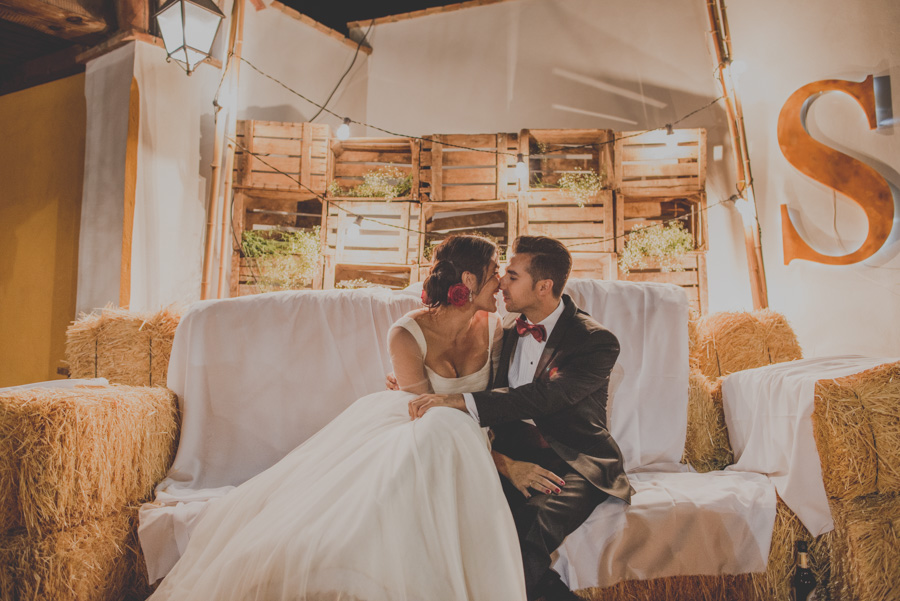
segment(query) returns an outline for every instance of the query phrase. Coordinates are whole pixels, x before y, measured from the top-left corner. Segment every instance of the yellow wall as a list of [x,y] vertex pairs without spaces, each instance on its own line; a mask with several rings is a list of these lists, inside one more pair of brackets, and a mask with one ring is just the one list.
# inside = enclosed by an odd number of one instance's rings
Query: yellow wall
[[86,123],[86,111],[84,94],[85,76],[80,74],[0,97],[0,387],[58,378],[56,371],[64,359],[65,330],[75,316],[78,254]]

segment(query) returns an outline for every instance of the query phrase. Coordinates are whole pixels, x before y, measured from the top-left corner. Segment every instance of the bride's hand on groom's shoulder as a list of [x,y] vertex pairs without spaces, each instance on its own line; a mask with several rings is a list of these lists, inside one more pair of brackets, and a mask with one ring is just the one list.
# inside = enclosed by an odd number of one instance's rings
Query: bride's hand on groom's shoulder
[[463,395],[459,394],[421,394],[408,403],[410,419],[415,419],[420,418],[426,413],[428,409],[435,407],[449,407],[457,409],[461,411],[467,411]]
[[385,385],[387,390],[395,391],[400,390],[399,384],[393,372],[386,374],[385,379]]

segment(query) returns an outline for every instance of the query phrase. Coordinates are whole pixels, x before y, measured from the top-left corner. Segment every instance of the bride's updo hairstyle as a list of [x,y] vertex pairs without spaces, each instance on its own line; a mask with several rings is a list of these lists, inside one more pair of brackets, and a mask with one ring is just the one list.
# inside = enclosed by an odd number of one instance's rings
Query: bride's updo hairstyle
[[447,238],[434,248],[432,263],[429,273],[423,284],[423,303],[427,306],[433,308],[450,304],[448,296],[451,287],[461,282],[462,274],[467,271],[475,275],[478,282],[478,290],[471,291],[477,293],[483,283],[492,259],[497,252],[497,245],[488,239],[479,236],[465,235],[455,235]]

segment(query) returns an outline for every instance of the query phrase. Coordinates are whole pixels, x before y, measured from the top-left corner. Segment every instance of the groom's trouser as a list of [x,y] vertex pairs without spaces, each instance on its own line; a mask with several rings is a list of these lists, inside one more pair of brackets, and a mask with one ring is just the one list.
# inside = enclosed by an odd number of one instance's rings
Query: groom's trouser
[[565,483],[559,494],[536,493],[532,488],[530,498],[526,498],[505,478],[501,477],[501,482],[517,528],[523,560],[527,594],[529,601],[538,598],[549,585],[551,580],[558,579],[558,575],[550,569],[552,552],[556,550],[565,538],[585,521],[597,506],[610,496],[599,490],[573,469],[551,449],[497,439],[494,443],[494,449],[516,460],[535,463],[561,477]]

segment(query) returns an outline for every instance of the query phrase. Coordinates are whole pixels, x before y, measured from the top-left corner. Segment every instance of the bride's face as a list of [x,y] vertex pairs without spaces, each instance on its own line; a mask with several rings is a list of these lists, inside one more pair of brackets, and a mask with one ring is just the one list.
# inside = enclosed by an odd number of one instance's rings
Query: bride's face
[[500,280],[498,260],[498,255],[495,254],[486,272],[485,281],[478,292],[473,299],[476,310],[482,310],[492,312],[497,311],[497,302],[496,295],[500,286]]

